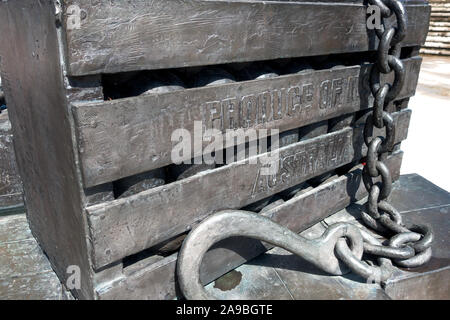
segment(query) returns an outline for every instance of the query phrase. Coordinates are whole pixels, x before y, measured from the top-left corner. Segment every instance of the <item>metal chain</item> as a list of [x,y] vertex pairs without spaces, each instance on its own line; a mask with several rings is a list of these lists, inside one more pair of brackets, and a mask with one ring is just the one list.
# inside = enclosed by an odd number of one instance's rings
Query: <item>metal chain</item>
[[[204,255],[212,245],[224,239],[235,236],[242,236],[264,241],[287,250],[303,258],[319,268],[331,274],[338,275],[346,273],[345,266],[360,276],[378,283],[388,280],[394,271],[393,264],[403,267],[418,267],[431,259],[431,245],[434,237],[431,229],[427,226],[415,225],[408,228],[403,225],[402,218],[398,211],[387,201],[392,189],[392,176],[385,163],[388,153],[392,151],[395,143],[395,122],[387,110],[388,105],[396,98],[403,86],[405,78],[405,69],[400,57],[401,50],[400,43],[406,35],[406,13],[400,0],[369,0],[370,4],[379,5],[384,24],[376,33],[380,41],[378,52],[378,62],[373,67],[370,77],[370,86],[375,99],[373,111],[367,119],[364,129],[364,141],[368,148],[365,165],[362,174],[363,182],[368,192],[367,212],[362,212],[362,219],[368,227],[391,236],[387,246],[368,232],[349,223],[338,223],[330,226],[321,237],[310,240],[303,237],[261,215],[241,210],[228,210],[217,213],[206,219],[190,232],[186,238],[178,256],[177,271],[180,288],[187,299],[214,299],[215,297],[206,291],[200,281],[200,266]],[[381,84],[380,75],[393,72],[395,76],[393,83]],[[363,252],[377,257],[378,266],[362,260]],[[385,137],[371,137],[374,127],[385,128]],[[397,20],[397,27],[387,26],[385,20],[394,14]],[[382,178],[375,183],[374,178]]]
[[[407,18],[403,3],[397,0],[369,0],[370,4],[379,6],[383,20],[382,28],[375,31],[379,39],[378,62],[373,66],[370,77],[370,85],[374,98],[373,112],[367,118],[364,129],[364,140],[368,149],[366,159],[362,174],[364,185],[368,192],[368,200],[366,206],[366,212],[362,211],[362,218],[367,226],[381,233],[392,235],[386,247],[367,233],[363,234],[364,242],[364,253],[380,257],[380,268],[369,267],[366,263],[354,257],[345,242],[338,242],[336,248],[336,254],[343,261],[356,273],[366,278],[376,278],[373,280],[384,281],[390,277],[389,269],[393,266],[389,258],[397,265],[410,268],[419,266],[429,261],[431,257],[431,246],[434,236],[432,230],[428,226],[416,225],[406,228],[403,224],[401,214],[387,201],[392,189],[392,178],[389,170],[385,163],[388,153],[392,151],[395,143],[395,124],[392,117],[387,110],[388,105],[396,98],[403,86],[405,79],[405,68],[400,56],[401,50],[400,43],[406,35]],[[393,83],[382,84],[380,75],[394,72],[395,77]],[[385,128],[385,137],[371,137],[375,126],[380,129]],[[393,15],[396,17],[397,27],[388,27],[385,20]],[[380,182],[372,181],[378,177],[382,177]]]

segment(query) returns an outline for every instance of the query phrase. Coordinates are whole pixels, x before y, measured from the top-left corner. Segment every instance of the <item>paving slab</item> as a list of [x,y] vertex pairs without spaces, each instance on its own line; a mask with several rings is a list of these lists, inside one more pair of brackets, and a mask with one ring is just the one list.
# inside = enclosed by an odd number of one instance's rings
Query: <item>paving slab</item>
[[417,210],[442,206],[450,204],[450,193],[432,183],[428,180],[416,174],[409,174],[405,175],[402,175],[400,179],[396,182],[390,197],[390,201],[399,212],[405,212],[413,210]]
[[44,299],[55,300],[63,300],[70,299],[71,295],[66,291],[53,271],[47,258],[32,235],[28,225],[25,213],[10,215],[0,216],[0,300],[40,300]]
[[[301,258],[292,254],[281,248],[274,248],[267,253],[249,263],[266,267],[273,267],[292,295],[297,300],[369,300],[388,300],[389,298],[384,292],[380,286],[376,284],[367,284],[364,282],[356,281],[350,277],[332,276],[322,271]],[[313,239],[321,236],[326,229],[325,223],[319,223],[301,233],[302,236],[309,239]],[[337,216],[346,219],[346,213],[340,212]],[[356,219],[352,221],[356,223]]]

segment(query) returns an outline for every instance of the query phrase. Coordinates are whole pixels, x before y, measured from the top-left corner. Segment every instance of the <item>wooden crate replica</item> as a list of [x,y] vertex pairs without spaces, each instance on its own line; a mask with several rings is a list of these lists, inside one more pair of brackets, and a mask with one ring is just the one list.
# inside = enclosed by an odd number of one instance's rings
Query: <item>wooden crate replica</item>
[[[0,32],[7,46],[1,48],[1,70],[12,121],[18,165],[23,181],[30,226],[63,283],[73,275],[73,266],[80,267],[81,287],[72,291],[77,297],[87,299],[172,299],[179,296],[175,271],[177,252],[185,234],[196,224],[218,210],[244,208],[256,211],[293,230],[299,232],[366,195],[360,176],[360,163],[365,151],[361,126],[373,103],[367,80],[376,57],[377,36],[366,28],[366,7],[362,0],[328,1],[219,1],[185,0],[107,1],[87,0],[7,0],[0,3]],[[279,173],[271,176],[260,175],[261,165],[248,165],[245,160],[224,164],[176,165],[172,163],[172,133],[181,127],[194,136],[194,121],[202,121],[203,129],[215,128],[225,135],[227,129],[280,129],[280,147]],[[411,112],[407,108],[408,100],[415,92],[421,61],[418,52],[426,37],[430,10],[425,0],[407,1],[408,33],[401,45],[407,80],[398,98],[390,107],[397,125],[396,138],[397,148],[387,159],[394,178],[398,178],[402,156],[399,143],[406,138]],[[267,250],[268,246],[257,241],[231,238],[213,247],[204,259],[201,276],[205,284]]]

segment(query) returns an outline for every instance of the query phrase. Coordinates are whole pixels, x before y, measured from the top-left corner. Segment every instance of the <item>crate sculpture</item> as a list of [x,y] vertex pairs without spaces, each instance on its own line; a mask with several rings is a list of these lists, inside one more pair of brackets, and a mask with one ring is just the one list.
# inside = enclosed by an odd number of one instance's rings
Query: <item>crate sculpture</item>
[[[326,1],[232,1],[174,0],[116,1],[80,0],[8,0],[0,2],[0,32],[6,45],[1,48],[1,71],[12,122],[18,167],[22,177],[30,227],[60,278],[79,299],[173,299],[182,295],[177,288],[176,265],[178,251],[186,233],[208,216],[220,210],[244,208],[265,216],[297,233],[367,195],[361,180],[361,161],[366,152],[362,133],[365,119],[375,100],[367,83],[379,43],[376,33],[366,27],[367,6],[362,0]],[[250,165],[245,160],[211,163],[173,164],[173,131],[181,128],[193,136],[196,132],[195,122],[202,122],[201,130],[218,129],[224,136],[227,130],[250,129],[280,129],[279,171],[273,175],[261,175],[262,163]],[[399,144],[406,138],[411,112],[407,107],[409,98],[415,93],[421,61],[418,52],[426,37],[430,12],[427,1],[416,0],[404,2],[408,17],[408,32],[401,44],[401,57],[405,64],[406,82],[398,96],[389,106],[396,124],[395,147],[386,160],[394,178],[398,179],[402,156]],[[252,239],[230,238],[214,246],[206,255],[201,268],[202,283],[206,284],[268,249],[268,245]],[[78,268],[81,278],[80,287],[72,279]],[[392,82],[392,74],[382,80]]]

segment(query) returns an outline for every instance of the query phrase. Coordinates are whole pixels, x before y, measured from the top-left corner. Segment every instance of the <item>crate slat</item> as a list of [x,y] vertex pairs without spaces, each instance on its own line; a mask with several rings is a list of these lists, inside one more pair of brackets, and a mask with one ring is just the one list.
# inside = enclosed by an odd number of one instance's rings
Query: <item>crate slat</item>
[[[151,0],[131,2],[125,1],[97,1],[94,6],[91,0],[65,0],[65,6],[76,5],[84,12],[79,27],[65,30],[66,56],[68,74],[74,76],[103,73],[112,73],[137,70],[169,68],[294,57],[350,52],[359,52],[377,49],[378,41],[374,32],[367,32],[366,21],[366,6],[361,3],[347,3],[337,2],[318,3],[247,1],[165,0]],[[402,46],[415,46],[423,44],[428,27],[430,8],[425,2],[420,4],[406,4],[408,19],[408,32]],[[64,15],[63,27],[67,25],[67,19],[71,19],[70,15]],[[389,22],[395,21],[393,16]]]
[[[361,66],[345,67],[278,77],[273,79],[248,81],[217,86],[184,90],[167,94],[151,95],[94,103],[74,104],[72,108],[76,125],[80,159],[85,187],[90,187],[170,164],[173,144],[171,137],[175,129],[184,128],[194,137],[194,121],[202,121],[207,128],[218,128],[224,133],[231,119],[238,119],[237,115],[242,101],[251,101],[251,128],[257,129],[268,128],[278,128],[280,132],[368,108],[373,104],[373,98],[366,84],[370,70],[370,64]],[[421,63],[421,57],[406,59],[405,64],[407,73],[406,82],[398,98],[403,99],[414,95]],[[268,95],[272,103],[267,109],[267,121],[263,122],[257,114]],[[331,104],[324,108],[323,101],[335,101],[336,96],[341,103]],[[384,79],[392,81],[393,73]],[[285,97],[275,101],[279,94]],[[234,110],[232,115],[229,111],[230,105]],[[211,142],[204,141],[204,147]]]

